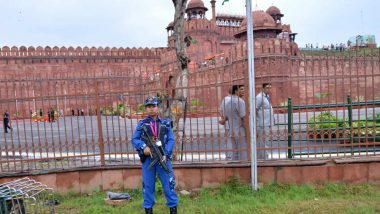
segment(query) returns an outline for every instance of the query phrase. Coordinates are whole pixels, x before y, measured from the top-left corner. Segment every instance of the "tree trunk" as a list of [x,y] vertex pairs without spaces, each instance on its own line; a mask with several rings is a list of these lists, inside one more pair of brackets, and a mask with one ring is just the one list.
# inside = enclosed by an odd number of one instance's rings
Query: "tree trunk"
[[172,0],[175,8],[174,23],[174,34],[176,54],[177,58],[178,70],[179,72],[176,79],[175,96],[173,101],[170,107],[173,121],[174,131],[178,132],[178,123],[180,117],[184,111],[185,105],[188,95],[188,74],[189,76],[188,67],[189,59],[186,52],[186,48],[189,43],[184,31],[185,13],[186,8],[187,4],[187,0]]

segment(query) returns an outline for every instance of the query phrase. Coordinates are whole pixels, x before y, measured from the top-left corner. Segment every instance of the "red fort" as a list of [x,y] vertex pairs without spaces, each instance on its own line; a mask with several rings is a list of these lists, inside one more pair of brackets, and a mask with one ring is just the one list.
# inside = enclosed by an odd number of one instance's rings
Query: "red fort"
[[[23,97],[62,96],[79,94],[83,95],[94,93],[96,88],[89,83],[85,90],[79,86],[90,79],[108,78],[108,84],[102,84],[101,90],[118,91],[136,89],[148,89],[153,91],[164,88],[169,75],[175,75],[177,71],[176,57],[173,45],[173,23],[169,23],[166,29],[168,34],[168,42],[167,47],[155,48],[65,47],[24,47],[0,47],[0,77],[4,86],[0,93],[2,98],[13,99]],[[257,10],[253,12],[255,66],[257,90],[261,83],[269,81],[273,84],[274,94],[273,99],[277,106],[292,96],[295,103],[305,104],[314,102],[315,94],[334,94],[333,98],[326,98],[321,102],[343,102],[347,93],[356,98],[362,96],[368,99],[380,99],[379,91],[380,77],[376,75],[367,79],[367,74],[379,72],[379,64],[368,65],[363,57],[357,59],[360,63],[352,63],[352,59],[323,57],[313,58],[301,54],[295,39],[296,33],[292,32],[290,25],[282,22],[283,13],[276,6],[271,6],[265,11]],[[193,42],[187,50],[190,60],[190,70],[193,75],[190,79],[190,86],[197,86],[233,82],[237,80],[246,82],[247,73],[246,20],[244,16],[240,16],[225,14],[217,14],[215,6],[216,0],[212,0],[209,7],[201,0],[191,0],[188,4],[186,11],[185,32],[193,38]],[[213,105],[219,102],[222,96],[227,93],[227,87],[215,87],[199,96],[193,89],[190,94]],[[133,106],[139,103],[139,99],[130,99],[128,105]],[[205,17],[207,12],[211,12],[213,17],[209,20]],[[75,101],[81,105],[85,105],[81,99]],[[30,81],[34,82],[33,86],[26,83]],[[316,85],[315,76],[320,80]],[[11,87],[12,80],[17,80]],[[363,74],[363,78],[356,77]]]

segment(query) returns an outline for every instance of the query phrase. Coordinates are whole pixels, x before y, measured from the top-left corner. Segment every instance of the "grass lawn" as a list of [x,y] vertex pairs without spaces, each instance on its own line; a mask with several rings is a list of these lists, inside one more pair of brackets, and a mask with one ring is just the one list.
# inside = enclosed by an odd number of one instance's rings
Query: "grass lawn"
[[[198,191],[194,192],[187,196],[180,196],[179,213],[186,213],[215,214],[224,213],[228,214],[253,213],[265,213],[269,214],[276,213],[302,213],[335,214],[349,213],[353,214],[366,213],[380,213],[380,186],[372,185],[353,185],[339,184],[305,185],[300,186],[294,185],[274,184],[263,186],[257,193],[250,190],[249,186],[241,184],[234,179],[227,184],[215,189],[205,188]],[[87,213],[91,214],[118,213],[128,214],[139,213],[144,213],[142,206],[142,194],[141,190],[126,190],[133,197],[132,201],[116,206],[109,205],[104,202],[106,192],[95,192],[89,195],[77,195],[73,194],[59,195],[57,197],[61,204],[56,207],[59,213]],[[165,199],[162,193],[162,188],[158,185],[156,197],[156,204],[154,208],[154,213],[169,213],[168,209],[165,205]]]

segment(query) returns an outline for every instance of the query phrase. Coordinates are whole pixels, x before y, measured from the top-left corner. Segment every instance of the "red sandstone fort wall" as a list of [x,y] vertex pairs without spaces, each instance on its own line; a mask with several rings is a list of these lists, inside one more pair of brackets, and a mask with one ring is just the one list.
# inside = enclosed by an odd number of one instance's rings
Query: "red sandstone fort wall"
[[[255,42],[255,61],[256,91],[260,91],[262,83],[269,82],[273,83],[272,96],[273,105],[284,105],[289,97],[292,97],[294,104],[338,103],[347,102],[347,95],[351,96],[353,101],[380,100],[380,75],[379,58],[361,57],[324,57],[320,56],[312,57],[306,57],[301,55],[296,44],[287,42],[279,39],[257,39]],[[199,99],[208,106],[208,109],[214,108],[217,104],[228,92],[228,86],[238,82],[248,84],[246,80],[247,74],[246,47],[246,43],[239,43],[228,50],[222,58],[216,58],[213,63],[208,63],[204,66],[198,62],[195,69],[190,66],[190,98]],[[167,72],[176,73],[175,52],[171,51],[164,54],[165,61],[162,65],[162,71]]]
[[379,58],[362,57],[348,58],[349,57],[333,58],[319,57],[317,58],[307,57],[299,61],[293,61],[291,70],[296,71],[290,73],[290,79],[293,80],[290,87],[301,92],[295,100],[301,103],[306,103],[310,104],[315,103],[325,103],[346,102],[348,94],[355,101],[376,100],[380,100],[380,73]]
[[[28,97],[39,98],[53,96],[65,96],[65,102],[68,109],[71,106],[82,107],[87,105],[85,99],[73,98],[69,100],[70,96],[85,96],[95,93],[95,81],[100,83],[99,89],[105,91],[124,91],[130,88],[134,88],[139,84],[146,82],[160,70],[160,55],[166,49],[160,48],[145,49],[141,48],[90,48],[56,47],[52,48],[48,47],[28,47],[13,48],[5,47],[0,48],[0,83],[1,85],[0,94],[3,99],[16,99]],[[49,102],[38,99],[34,99],[34,105],[43,109],[56,106],[55,102]],[[15,109],[14,104],[2,103],[2,109]],[[113,102],[103,99],[103,103]],[[27,110],[29,113],[29,106]]]
[[[118,101],[134,108],[143,101],[143,97],[147,94],[163,91],[169,75],[177,73],[176,55],[174,49],[110,49],[64,48],[51,50],[47,48],[14,48],[3,47],[0,51],[0,74],[2,86],[0,92],[2,98],[14,99],[25,97],[49,97],[53,100],[58,95],[60,100],[65,98],[66,108],[94,105],[95,99],[81,99],[96,92],[96,82],[100,91],[114,93],[114,95],[101,99],[102,105],[115,105]],[[355,100],[380,100],[380,77],[379,58],[348,57],[344,58],[309,57],[301,56],[295,43],[291,43],[278,39],[256,39],[255,44],[255,58],[256,90],[260,92],[260,85],[264,82],[271,82],[273,86],[272,101],[274,105],[284,104],[288,97],[292,97],[295,104],[307,104],[345,102],[348,94]],[[214,62],[202,61],[190,65],[190,86],[189,100],[197,99],[205,104],[203,111],[213,111],[222,98],[227,94],[229,86],[236,83],[248,85],[247,78],[247,51],[245,41],[232,46],[223,56],[215,57]],[[37,100],[35,105],[45,108],[56,104]],[[131,94],[139,94],[118,99],[125,91]],[[8,108],[12,106],[2,104],[2,108]]]
[[47,56],[94,56],[138,56],[142,57],[153,56],[159,56],[166,49],[164,48],[128,48],[114,48],[104,47],[106,48],[98,47],[100,48],[92,47],[93,48],[83,47],[85,48],[79,47],[76,48],[72,47],[62,47],[60,48],[56,46],[52,48],[48,46],[44,48],[40,46],[36,48],[32,46],[28,47],[22,46],[19,48],[15,46],[11,48],[5,46],[0,49],[0,57],[23,57],[34,56],[38,57]]

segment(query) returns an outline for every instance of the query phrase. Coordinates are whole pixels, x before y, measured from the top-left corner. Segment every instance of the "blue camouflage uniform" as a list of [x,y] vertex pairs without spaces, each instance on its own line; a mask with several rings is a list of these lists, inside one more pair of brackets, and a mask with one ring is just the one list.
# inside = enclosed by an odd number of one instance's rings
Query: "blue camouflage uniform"
[[[171,162],[172,151],[173,151],[175,141],[170,121],[157,117],[156,122],[152,117],[148,116],[148,117],[140,121],[139,122],[134,133],[132,141],[133,145],[138,153],[142,162],[143,193],[144,200],[143,205],[144,208],[152,208],[155,203],[154,195],[155,193],[155,184],[156,174],[157,172],[162,185],[167,202],[166,204],[169,208],[176,207],[178,203],[178,198],[175,192],[175,180]],[[149,156],[145,156],[143,150],[148,144],[141,138],[148,134],[150,139],[152,139],[154,135],[151,129],[151,123],[156,124],[158,131],[158,138],[162,143],[166,156],[166,163],[170,171],[169,175],[157,162],[151,169],[148,168],[153,159]],[[152,104],[157,105],[159,100],[155,97],[150,97],[146,100],[145,105]],[[144,127],[148,133],[144,132]]]

